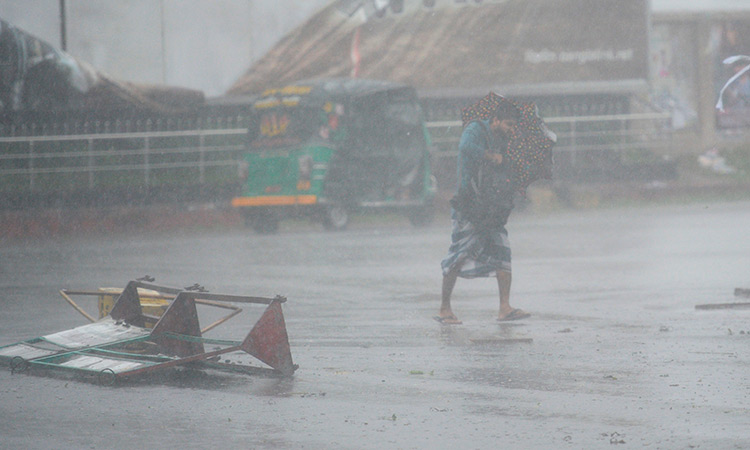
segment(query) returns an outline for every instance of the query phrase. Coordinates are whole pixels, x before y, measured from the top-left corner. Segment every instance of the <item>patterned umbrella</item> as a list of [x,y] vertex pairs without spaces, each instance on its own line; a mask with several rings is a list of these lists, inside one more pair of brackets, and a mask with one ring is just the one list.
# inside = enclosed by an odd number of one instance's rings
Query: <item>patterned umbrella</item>
[[552,148],[556,142],[556,135],[548,129],[538,112],[536,105],[532,103],[522,103],[491,92],[476,103],[465,108],[461,111],[461,115],[464,127],[473,120],[488,120],[501,103],[508,102],[516,108],[520,115],[517,126],[513,128],[508,137],[508,147],[505,152],[515,176],[517,189],[522,192],[533,182],[539,179],[550,179],[552,172]]

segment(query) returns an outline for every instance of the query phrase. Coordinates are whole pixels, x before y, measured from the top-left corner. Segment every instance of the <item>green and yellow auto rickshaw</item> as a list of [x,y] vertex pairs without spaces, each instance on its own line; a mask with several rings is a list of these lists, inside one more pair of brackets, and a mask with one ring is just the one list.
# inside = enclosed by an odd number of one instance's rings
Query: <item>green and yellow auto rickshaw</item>
[[322,222],[326,229],[339,230],[346,227],[352,212],[366,210],[391,210],[406,213],[414,225],[427,225],[433,217],[433,201],[436,191],[436,182],[430,171],[429,152],[430,141],[413,87],[383,81],[352,79],[305,80],[293,85],[265,91],[252,103],[253,115],[249,129],[247,149],[242,162],[241,175],[244,179],[241,195],[232,199],[233,206],[241,209],[247,224],[262,233],[275,233],[281,220],[295,216],[306,216]]

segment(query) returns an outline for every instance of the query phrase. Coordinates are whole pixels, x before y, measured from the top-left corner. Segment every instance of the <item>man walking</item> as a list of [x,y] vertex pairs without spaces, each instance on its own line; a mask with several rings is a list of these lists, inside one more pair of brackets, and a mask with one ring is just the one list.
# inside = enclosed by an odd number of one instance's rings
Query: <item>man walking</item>
[[497,276],[500,304],[497,321],[517,320],[529,317],[528,313],[510,306],[511,267],[511,253],[505,224],[513,206],[514,178],[505,155],[508,145],[508,135],[519,121],[519,111],[508,101],[499,104],[487,120],[473,120],[465,126],[459,144],[458,167],[458,191],[452,202],[452,242],[447,256],[441,263],[443,274],[441,307],[436,320],[443,324],[462,324],[452,310],[450,300],[458,277],[467,278]]

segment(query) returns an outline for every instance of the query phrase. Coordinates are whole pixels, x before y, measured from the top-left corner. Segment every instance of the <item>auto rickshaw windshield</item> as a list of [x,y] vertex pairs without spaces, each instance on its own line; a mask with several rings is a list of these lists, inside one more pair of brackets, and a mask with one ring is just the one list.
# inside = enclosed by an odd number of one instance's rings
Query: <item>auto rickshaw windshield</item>
[[311,142],[326,142],[335,141],[341,130],[341,114],[334,109],[302,106],[282,107],[258,109],[249,128],[249,151],[256,151],[291,147]]

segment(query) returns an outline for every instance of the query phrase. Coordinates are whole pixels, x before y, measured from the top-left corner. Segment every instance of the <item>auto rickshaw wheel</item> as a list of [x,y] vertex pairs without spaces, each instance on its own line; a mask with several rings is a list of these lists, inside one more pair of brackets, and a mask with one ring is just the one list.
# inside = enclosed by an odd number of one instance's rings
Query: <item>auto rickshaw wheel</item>
[[323,217],[323,224],[325,229],[331,231],[339,231],[345,229],[349,221],[349,215],[347,209],[340,205],[332,205],[325,209]]

